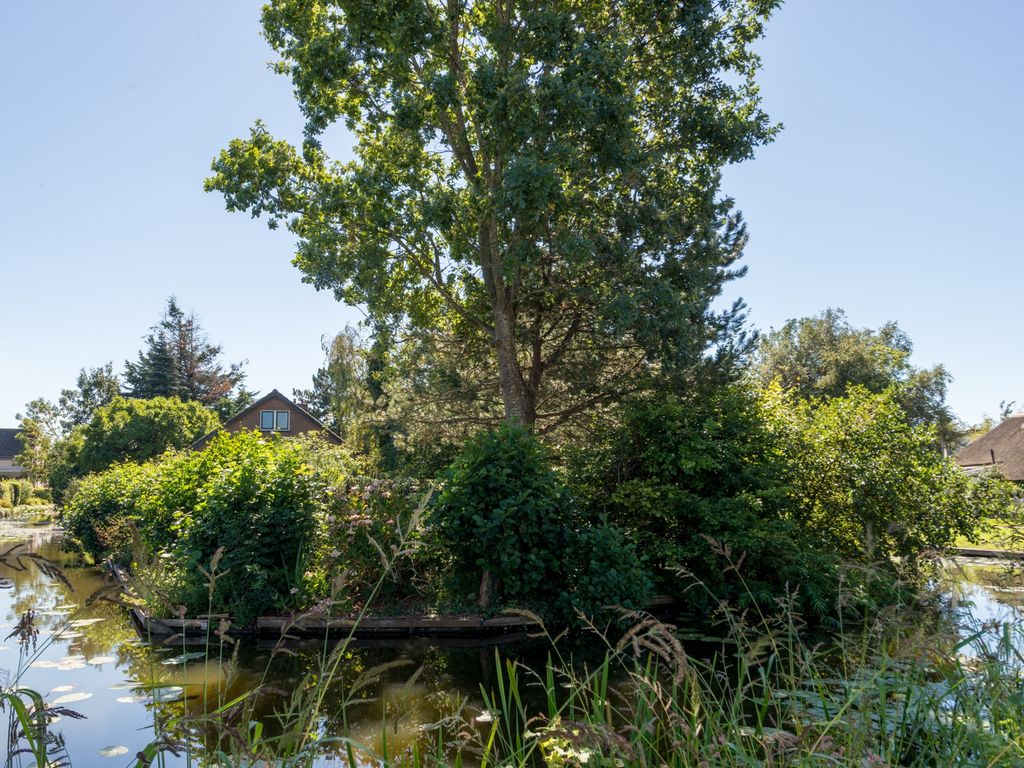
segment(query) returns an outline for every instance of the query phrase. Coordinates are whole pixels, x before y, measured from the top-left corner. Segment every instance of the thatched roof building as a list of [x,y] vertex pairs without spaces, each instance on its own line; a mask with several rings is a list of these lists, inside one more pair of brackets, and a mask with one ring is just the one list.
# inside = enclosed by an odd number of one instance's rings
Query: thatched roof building
[[995,427],[960,450],[956,456],[957,463],[969,472],[978,472],[988,469],[996,469],[1006,478],[1015,482],[1024,482],[1024,413],[1012,415]]

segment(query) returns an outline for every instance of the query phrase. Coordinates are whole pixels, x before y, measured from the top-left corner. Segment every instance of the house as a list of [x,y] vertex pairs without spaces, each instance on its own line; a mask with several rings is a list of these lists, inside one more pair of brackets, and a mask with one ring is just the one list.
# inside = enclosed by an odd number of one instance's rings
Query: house
[[970,474],[995,469],[1006,478],[1015,482],[1024,482],[1024,412],[1010,416],[998,425],[960,450],[955,457],[956,462]]
[[22,450],[22,444],[17,438],[19,430],[15,428],[0,428],[0,479],[25,477],[27,473],[24,468],[16,464],[15,458]]
[[284,436],[294,436],[310,432],[321,432],[330,443],[341,444],[341,438],[306,410],[283,395],[275,389],[226,421],[222,426],[199,438],[190,447],[196,450],[202,450],[219,431],[237,432],[243,430],[257,429],[267,434],[274,434]]

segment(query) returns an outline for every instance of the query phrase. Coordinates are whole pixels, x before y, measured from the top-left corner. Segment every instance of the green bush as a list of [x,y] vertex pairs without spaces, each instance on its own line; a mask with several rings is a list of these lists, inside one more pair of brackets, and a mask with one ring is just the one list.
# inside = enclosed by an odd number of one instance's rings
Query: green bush
[[[124,463],[78,481],[63,511],[69,541],[98,558],[110,557],[127,563],[132,559],[130,525],[138,530],[148,558],[158,557],[165,576],[164,609],[182,604],[190,614],[211,610],[231,613],[236,623],[246,623],[262,613],[295,608],[306,590],[307,567],[323,538],[319,528],[326,508],[326,485],[309,464],[310,452],[303,442],[265,438],[255,431],[217,435],[203,452],[167,452],[160,460],[142,464]],[[220,548],[219,577],[211,594],[204,572]]]
[[26,505],[31,503],[33,498],[34,489],[30,481],[22,479],[13,479],[9,480],[0,480],[0,507],[9,508]]
[[[567,453],[569,482],[587,506],[628,531],[661,590],[679,596],[690,609],[707,612],[721,599],[740,604],[752,600],[769,606],[787,591],[795,593],[800,607],[824,614],[835,604],[838,559],[786,517],[786,475],[781,446],[763,422],[757,399],[737,386],[719,391],[712,396],[683,399],[671,396],[632,404],[624,409],[620,422],[605,429],[595,444]],[[704,589],[692,589],[694,579],[703,583]]]
[[[193,507],[174,508],[173,539],[169,547],[170,558],[182,578],[179,599],[191,611],[206,610],[209,598],[214,611],[229,611],[237,622],[245,624],[264,612],[294,609],[316,541],[318,516],[327,488],[308,463],[302,446],[285,439],[267,439],[254,431],[218,435],[202,453],[184,454],[172,481],[160,483],[165,510],[170,508],[169,500],[195,499]],[[224,575],[208,595],[207,579],[198,568],[207,568],[217,550],[224,548],[218,569]]]
[[[580,598],[579,609],[593,610],[595,606],[638,603],[645,591],[646,580],[637,576],[635,552],[629,544],[607,529],[592,530],[552,468],[546,451],[527,430],[505,424],[496,431],[470,440],[449,470],[431,518],[437,543],[449,560],[448,577],[453,592],[469,600],[478,597],[487,602],[488,579],[493,602],[528,607],[571,616]],[[616,545],[601,552],[606,578],[601,580],[593,570],[595,551],[602,540]],[[582,593],[576,591],[584,574]]]
[[1012,488],[995,477],[972,478],[938,452],[935,429],[910,424],[900,404],[901,392],[895,387],[876,395],[861,387],[851,387],[845,397],[816,401],[800,400],[772,386],[761,394],[762,419],[781,447],[786,484],[786,507],[790,518],[844,559],[861,563],[888,562],[897,556],[912,564],[921,553],[949,547],[958,536],[973,536],[980,519],[997,515],[1010,505]]
[[[969,535],[980,518],[1006,508],[1010,500],[1007,486],[992,478],[973,479],[936,451],[934,430],[910,425],[893,392],[875,394],[853,387],[844,398],[804,402],[776,388],[749,390],[737,384],[706,397],[663,397],[626,406],[619,423],[605,429],[596,444],[568,454],[570,485],[591,508],[628,530],[645,560],[652,566],[662,589],[678,593],[691,608],[707,611],[720,599],[742,605],[750,600],[771,608],[782,595],[792,595],[799,610],[820,616],[835,613],[841,565],[857,566],[847,570],[867,605],[887,590],[882,581],[895,575],[895,558],[912,569],[920,554],[949,546],[957,535]],[[694,578],[706,585],[704,590],[685,589]]]
[[123,461],[144,462],[159,456],[169,449],[187,448],[198,438],[219,426],[219,420],[214,413],[197,402],[185,402],[173,397],[158,397],[150,399],[115,397],[110,403],[95,410],[89,423],[75,428],[54,444],[50,462],[49,483],[57,503],[63,504],[67,490],[74,479],[106,468]]
[[[378,585],[377,597],[384,604],[392,605],[421,597],[425,586],[421,541],[420,506],[425,497],[420,484],[410,480],[351,477],[331,488],[329,512],[325,517],[323,544],[318,554],[315,571],[318,582],[310,585],[312,599],[320,599],[337,590],[331,582],[344,570],[344,589],[335,595],[338,612],[354,612],[365,606]],[[385,579],[381,579],[386,559],[388,564]]]
[[65,546],[80,549],[98,559],[109,557],[124,564],[129,563],[132,555],[129,523],[137,525],[142,530],[149,528],[147,512],[155,507],[154,491],[157,468],[154,464],[144,465],[125,463],[113,467],[104,472],[87,476],[76,483],[74,491],[64,508]]

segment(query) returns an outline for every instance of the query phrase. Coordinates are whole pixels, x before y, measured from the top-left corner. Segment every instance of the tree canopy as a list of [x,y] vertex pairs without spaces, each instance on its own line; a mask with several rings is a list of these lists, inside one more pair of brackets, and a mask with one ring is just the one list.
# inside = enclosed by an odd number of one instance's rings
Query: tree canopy
[[211,343],[194,313],[186,314],[178,305],[175,297],[171,296],[160,320],[145,338],[145,348],[140,351],[135,362],[125,361],[125,379],[129,395],[136,398],[175,397],[185,400],[192,400],[216,409],[224,419],[252,402],[252,394],[244,388],[245,375],[242,363],[225,366],[220,362],[222,347]]
[[97,408],[107,405],[120,394],[121,385],[119,377],[113,372],[113,363],[109,362],[104,365],[88,369],[82,368],[77,377],[75,387],[62,390],[58,400],[58,408],[60,412],[62,430],[67,431],[90,420]]
[[[338,299],[365,307],[375,324],[389,326],[403,345],[429,345],[428,364],[477,417],[498,414],[546,432],[589,409],[649,384],[654,372],[687,370],[709,353],[728,358],[742,307],[715,312],[710,305],[736,269],[747,236],[739,215],[719,186],[722,166],[747,158],[776,131],[761,108],[754,76],[760,62],[751,48],[776,0],[672,4],[650,0],[621,4],[597,3],[406,0],[384,3],[273,0],[263,10],[264,35],[281,57],[276,71],[290,76],[307,125],[301,148],[273,137],[262,122],[219,154],[206,188],[223,192],[228,208],[268,216],[272,228],[284,222],[299,239],[295,263],[316,288],[333,290]],[[351,162],[331,161],[321,139],[338,122],[357,139]]]
[[845,396],[850,387],[860,387],[877,394],[893,386],[899,403],[910,423],[935,425],[939,440],[948,447],[955,446],[960,434],[945,400],[950,375],[941,364],[929,369],[918,369],[909,362],[914,347],[911,341],[895,322],[887,323],[877,330],[852,326],[843,310],[830,308],[816,316],[789,320],[779,329],[770,332],[761,338],[752,367],[752,375],[763,387],[773,382],[804,399],[829,399]]

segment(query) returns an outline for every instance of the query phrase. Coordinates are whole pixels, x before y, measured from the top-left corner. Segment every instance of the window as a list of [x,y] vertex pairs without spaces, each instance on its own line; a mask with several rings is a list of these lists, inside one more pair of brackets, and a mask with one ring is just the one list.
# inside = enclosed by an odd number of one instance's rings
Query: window
[[265,410],[260,412],[260,429],[263,431],[290,431],[290,411],[284,410]]

